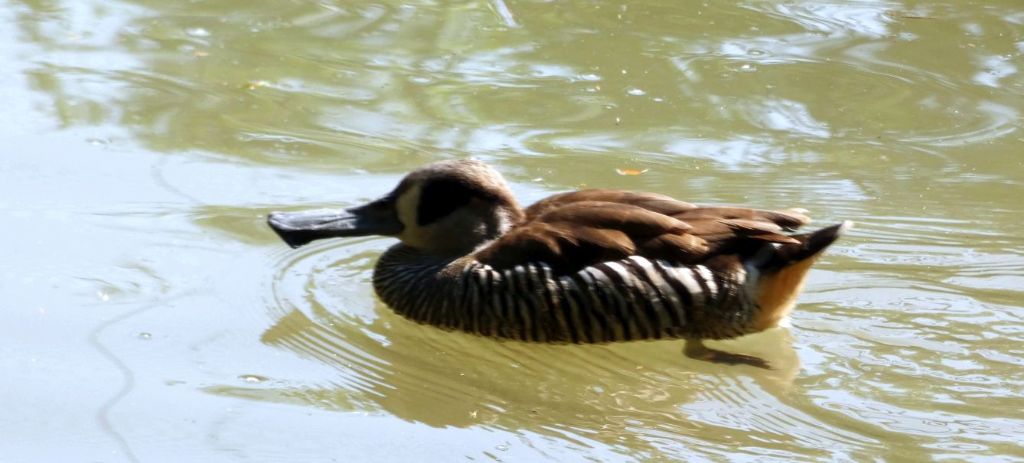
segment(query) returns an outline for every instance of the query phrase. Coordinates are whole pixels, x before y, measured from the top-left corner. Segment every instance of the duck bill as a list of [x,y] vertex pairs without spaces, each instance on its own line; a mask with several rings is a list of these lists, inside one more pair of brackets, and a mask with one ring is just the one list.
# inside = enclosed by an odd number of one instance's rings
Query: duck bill
[[359,207],[343,210],[316,210],[292,212],[271,212],[268,217],[268,224],[290,247],[297,248],[316,240],[330,238],[375,235],[395,235],[401,232],[403,228],[397,217],[391,201],[383,199]]

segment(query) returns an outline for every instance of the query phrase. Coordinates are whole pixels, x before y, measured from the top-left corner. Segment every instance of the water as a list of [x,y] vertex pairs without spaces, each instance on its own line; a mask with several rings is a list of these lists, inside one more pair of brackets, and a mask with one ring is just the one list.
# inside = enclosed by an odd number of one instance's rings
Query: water
[[[837,1],[829,2],[580,2],[506,1],[386,3],[80,1],[0,2],[1,97],[0,213],[5,244],[0,261],[0,394],[6,405],[0,425],[0,453],[12,461],[666,461],[923,460],[1008,461],[1024,459],[1023,241],[1019,228],[1023,190],[1024,8],[1018,1],[960,2]],[[679,341],[604,346],[538,346],[488,340],[411,324],[393,314],[372,295],[369,271],[388,239],[333,241],[289,251],[262,222],[268,210],[356,204],[387,191],[407,171],[428,161],[469,156],[489,161],[506,174],[524,203],[567,188],[597,186],[657,191],[691,201],[809,208],[820,224],[851,218],[859,226],[816,266],[791,327],[719,344],[772,361],[774,371],[707,364],[683,358]]]

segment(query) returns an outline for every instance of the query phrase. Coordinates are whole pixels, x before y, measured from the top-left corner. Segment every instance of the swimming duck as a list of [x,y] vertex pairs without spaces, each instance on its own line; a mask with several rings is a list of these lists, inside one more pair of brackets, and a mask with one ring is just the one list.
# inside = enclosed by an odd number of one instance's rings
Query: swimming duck
[[811,264],[852,224],[848,221],[806,234],[787,234],[810,220],[802,209],[771,211],[734,207],[693,205],[661,194],[595,189],[556,194],[522,209],[501,174],[476,160],[450,160],[429,164],[408,174],[393,191],[370,203],[349,209],[270,213],[267,223],[292,248],[323,238],[382,235],[400,240],[383,253],[373,270],[373,287],[381,299],[397,313],[421,323],[498,338],[555,343],[597,343],[649,339],[685,339],[687,356],[717,362],[769,367],[761,358],[709,349],[701,341],[734,338],[775,327],[791,312]]

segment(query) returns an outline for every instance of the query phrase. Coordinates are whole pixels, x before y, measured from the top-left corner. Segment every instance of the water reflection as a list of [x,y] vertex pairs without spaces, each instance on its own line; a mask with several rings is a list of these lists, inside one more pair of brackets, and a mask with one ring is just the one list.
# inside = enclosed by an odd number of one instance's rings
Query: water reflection
[[319,246],[286,257],[275,280],[272,310],[282,311],[261,338],[264,343],[334,367],[338,374],[314,380],[309,386],[259,387],[212,386],[210,393],[302,404],[344,411],[382,411],[401,419],[441,427],[473,427],[544,436],[583,446],[592,441],[602,443],[610,451],[642,458],[666,458],[674,453],[662,453],[709,432],[723,432],[720,452],[728,451],[729,433],[739,431],[764,443],[746,450],[753,455],[772,449],[783,452],[802,447],[829,447],[832,454],[852,454],[877,445],[874,439],[843,430],[797,409],[785,399],[800,368],[789,331],[777,330],[737,343],[731,348],[766,356],[777,369],[768,371],[707,364],[683,358],[679,342],[639,343],[611,346],[551,346],[501,342],[412,324],[372,301],[368,270],[384,240],[374,239],[347,245]]
[[[67,125],[114,123],[132,128],[135,136],[161,151],[210,150],[265,162],[300,162],[311,167],[353,161],[366,168],[384,168],[389,156],[436,149],[481,155],[556,153],[629,149],[657,155],[678,138],[701,138],[711,145],[778,133],[787,152],[818,148],[820,138],[866,142],[884,135],[913,147],[1001,138],[1014,130],[1018,112],[997,95],[976,97],[1020,85],[1020,75],[1007,57],[1015,48],[971,56],[972,49],[937,31],[954,20],[943,10],[909,8],[898,2],[877,1],[853,4],[808,2],[679,8],[650,4],[603,8],[524,2],[510,6],[521,27],[509,29],[498,2],[473,2],[442,7],[431,3],[259,7],[241,3],[193,5],[186,15],[160,2],[136,2],[127,10],[90,9],[29,3],[22,26],[30,40],[50,50],[34,75],[39,88],[56,100],[58,115]],[[955,76],[928,60],[912,64],[906,57],[928,55],[939,46],[958,52],[965,72]],[[715,35],[697,34],[672,22],[714,25]],[[579,131],[602,127],[606,142],[579,138]],[[920,107],[922,117],[904,117],[907,107]],[[1007,24],[986,24],[985,30],[1006,30]],[[55,24],[72,25],[58,34]],[[107,26],[86,30],[83,23]]]

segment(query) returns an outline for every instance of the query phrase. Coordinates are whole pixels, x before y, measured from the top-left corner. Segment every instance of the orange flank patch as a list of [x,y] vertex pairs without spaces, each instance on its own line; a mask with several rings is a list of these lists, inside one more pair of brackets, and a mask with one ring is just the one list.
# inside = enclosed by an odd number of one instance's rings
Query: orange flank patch
[[758,287],[757,303],[760,309],[754,321],[754,327],[757,332],[777,326],[782,319],[786,317],[795,305],[796,299],[803,287],[807,273],[820,254],[819,253],[784,268],[775,273],[761,277]]

